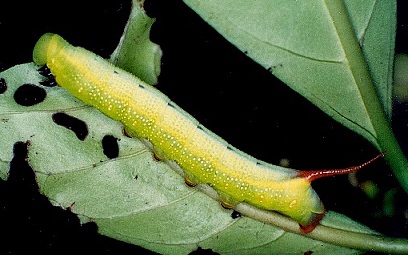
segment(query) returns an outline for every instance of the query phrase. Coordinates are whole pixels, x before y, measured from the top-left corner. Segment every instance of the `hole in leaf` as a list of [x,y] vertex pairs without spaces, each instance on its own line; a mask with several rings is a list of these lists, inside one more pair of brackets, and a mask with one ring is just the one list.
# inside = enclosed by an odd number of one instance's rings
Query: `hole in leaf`
[[50,69],[45,65],[43,66],[37,70],[39,74],[47,78],[46,80],[40,82],[41,85],[48,87],[53,87],[57,85],[58,85],[56,81],[55,82],[55,78],[52,74]]
[[13,151],[13,157],[10,163],[10,170],[9,174],[8,183],[12,186],[18,188],[17,195],[21,195],[38,192],[38,187],[36,182],[35,175],[33,170],[28,163],[28,150],[30,145],[29,141],[25,142],[19,141],[14,144]]
[[15,100],[17,104],[24,106],[32,106],[36,104],[40,103],[44,100],[46,96],[46,92],[44,89],[32,84],[23,84],[15,91],[14,96],[14,100]]
[[57,124],[66,128],[74,132],[78,139],[82,141],[87,137],[88,133],[88,128],[85,122],[79,119],[62,112],[57,112],[59,113],[54,113],[52,116],[53,121]]
[[102,140],[103,153],[110,159],[117,158],[119,154],[119,150],[118,139],[115,137],[111,135],[105,135]]

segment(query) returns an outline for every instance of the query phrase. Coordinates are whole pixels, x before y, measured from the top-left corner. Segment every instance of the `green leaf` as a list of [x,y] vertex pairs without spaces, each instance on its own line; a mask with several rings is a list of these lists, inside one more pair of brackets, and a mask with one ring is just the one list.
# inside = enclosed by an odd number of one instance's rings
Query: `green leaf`
[[354,32],[361,47],[370,72],[371,77],[378,93],[388,118],[391,118],[392,110],[392,90],[393,74],[394,50],[396,27],[396,1],[379,1],[375,0],[367,1],[353,1],[347,0],[345,3]]
[[[283,1],[214,1],[184,0],[191,7],[230,41],[250,57],[267,69],[296,91],[304,96],[335,119],[362,134],[374,144],[377,144],[376,137],[376,132],[367,113],[366,107],[354,75],[350,67],[349,62],[341,36],[333,21],[333,16],[325,2]],[[368,44],[365,36],[370,30],[368,25],[375,23],[372,19],[374,14],[373,6],[375,1],[349,1],[355,18],[355,28],[364,44]],[[377,69],[382,70],[384,65],[388,68],[392,60],[392,55],[387,57]],[[384,76],[381,84],[389,84],[390,74]],[[371,47],[384,47],[380,38],[377,44]],[[390,8],[389,12],[395,11],[395,6],[388,4]],[[390,47],[388,42],[385,47],[390,52]],[[391,14],[382,16],[388,19]],[[391,105],[387,104],[388,110]],[[394,1],[385,1],[391,3]]]
[[143,8],[143,1],[132,0],[132,9],[123,34],[117,47],[111,56],[112,63],[137,76],[149,84],[153,85],[157,83],[161,68],[161,61],[162,51],[158,45],[150,41],[149,37],[151,28],[155,20],[148,17]]
[[404,102],[408,101],[408,55],[404,54],[397,54],[395,60],[395,69],[394,76],[395,78],[394,83],[395,81],[394,88],[394,95],[397,101],[400,102]]
[[387,151],[386,159],[403,187],[408,193],[408,162],[401,150],[391,130],[388,120],[391,114],[391,92],[396,20],[396,1],[347,1],[329,0],[312,2],[308,1],[253,1],[233,0],[219,1],[183,0],[195,11],[227,39],[242,51],[330,116],[355,132],[363,136],[381,151]]
[[[406,251],[408,247],[407,241],[382,237],[368,229],[340,215],[329,213],[321,225],[309,235],[304,236],[286,231],[247,217],[232,219],[230,210],[224,210],[217,202],[196,189],[187,188],[182,177],[171,169],[167,164],[155,160],[149,150],[137,139],[132,139],[123,135],[121,124],[108,118],[92,107],[86,106],[76,100],[60,87],[46,88],[47,96],[43,102],[29,107],[16,104],[13,97],[15,91],[22,84],[27,83],[38,84],[42,78],[36,71],[36,67],[31,63],[14,67],[0,74],[7,83],[7,91],[0,95],[0,131],[2,135],[0,139],[0,175],[3,179],[8,173],[8,165],[11,160],[13,144],[18,141],[30,141],[28,161],[35,172],[41,193],[47,196],[52,203],[63,208],[69,208],[80,217],[83,222],[92,221],[96,223],[100,233],[120,240],[139,245],[157,252],[168,254],[187,254],[198,247],[210,248],[221,254],[272,254],[298,254],[310,250],[324,254],[354,254],[359,252],[328,243],[338,241],[327,233],[333,232],[343,240],[349,235],[356,239],[355,235],[359,236],[363,243],[370,243],[369,249]],[[72,131],[53,122],[52,115],[56,112],[63,112],[85,122],[89,132],[85,140],[79,140]],[[297,223],[277,214],[249,208],[241,204],[241,211],[255,218],[262,214],[267,215],[263,218],[277,217],[276,223],[294,231],[298,230]],[[118,138],[119,156],[112,160],[104,155],[101,140],[106,134]],[[324,239],[326,235],[331,237],[324,242],[308,238]],[[346,231],[333,229],[330,225],[346,229]],[[347,245],[347,238],[341,245]]]

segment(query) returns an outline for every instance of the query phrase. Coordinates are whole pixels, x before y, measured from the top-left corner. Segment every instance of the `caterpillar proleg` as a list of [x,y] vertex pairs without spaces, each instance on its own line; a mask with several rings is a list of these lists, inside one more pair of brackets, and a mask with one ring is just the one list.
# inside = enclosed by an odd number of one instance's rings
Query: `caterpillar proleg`
[[382,154],[361,165],[343,169],[308,171],[298,171],[269,164],[256,159],[238,150],[216,135],[200,125],[198,121],[179,107],[161,92],[134,76],[114,66],[109,62],[89,51],[71,45],[58,35],[49,33],[42,36],[34,47],[33,60],[38,66],[47,65],[54,76],[57,83],[83,102],[96,108],[109,117],[122,123],[127,131],[132,136],[148,140],[153,145],[153,150],[158,157],[177,163],[183,170],[186,182],[192,185],[199,183],[208,184],[217,191],[224,206],[232,208],[243,201],[262,209],[276,211],[297,221],[304,232],[312,231],[324,215],[325,210],[318,196],[311,186],[311,181],[317,178],[353,172],[378,159]]

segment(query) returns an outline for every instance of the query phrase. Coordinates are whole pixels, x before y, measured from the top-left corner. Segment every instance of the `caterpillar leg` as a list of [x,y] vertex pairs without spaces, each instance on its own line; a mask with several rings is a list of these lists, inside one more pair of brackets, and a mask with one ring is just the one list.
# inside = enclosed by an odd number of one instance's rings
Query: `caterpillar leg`
[[[143,144],[150,149],[153,153],[153,158],[158,161],[162,161],[166,160],[166,157],[164,153],[160,148],[153,146],[153,145],[149,140],[145,139],[140,139]],[[123,131],[122,131],[125,136],[132,138],[136,138],[138,137],[136,133],[129,128],[125,127],[123,127]]]
[[184,173],[184,179],[187,186],[191,187],[195,187],[198,183],[198,182],[194,176],[190,174],[186,173]]
[[159,161],[163,161],[166,160],[166,156],[164,152],[159,148],[154,146],[152,146],[153,148],[153,155],[155,159]]
[[234,199],[229,195],[223,192],[218,191],[218,192],[220,199],[221,206],[226,209],[233,209],[236,205],[240,203],[241,202]]
[[123,135],[128,136],[126,137],[133,138],[137,136],[132,132],[132,130],[130,128],[124,127],[123,127],[122,131]]
[[50,69],[49,69],[47,65],[44,65],[42,66],[38,69],[37,70],[39,74],[47,78],[53,78],[53,76]]
[[54,76],[52,74],[50,69],[45,65],[36,70],[40,73],[39,74],[46,78],[46,80],[40,81],[40,84],[44,86],[50,87],[54,87],[54,86],[58,85],[56,81]]

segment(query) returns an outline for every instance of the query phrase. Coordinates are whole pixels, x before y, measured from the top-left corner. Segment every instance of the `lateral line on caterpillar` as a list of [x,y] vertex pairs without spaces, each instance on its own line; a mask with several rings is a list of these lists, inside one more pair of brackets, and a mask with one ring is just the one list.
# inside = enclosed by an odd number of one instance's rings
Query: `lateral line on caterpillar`
[[122,122],[128,134],[151,143],[154,152],[167,161],[174,162],[183,170],[186,180],[191,186],[200,183],[208,184],[219,193],[222,205],[233,207],[241,202],[245,202],[262,209],[276,211],[293,219],[299,223],[303,232],[311,232],[326,212],[318,196],[309,183],[315,179],[345,173],[360,169],[379,158],[382,154],[364,164],[344,170],[320,170],[310,173],[272,165],[254,158],[238,150],[204,127],[195,119],[179,107],[161,92],[132,75],[118,68],[91,52],[79,47],[74,47],[56,34],[45,34],[38,41],[33,50],[33,60],[38,66],[47,65],[54,76],[57,83],[83,102],[96,108],[112,119]]

